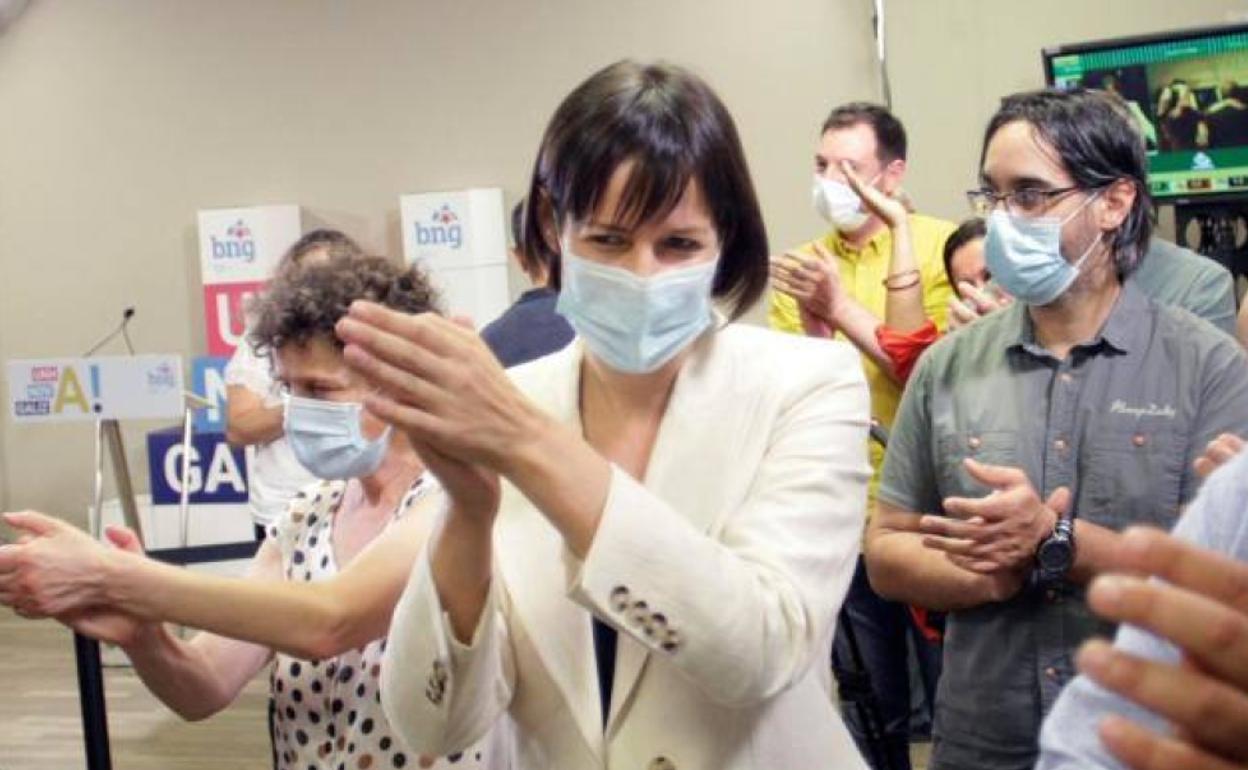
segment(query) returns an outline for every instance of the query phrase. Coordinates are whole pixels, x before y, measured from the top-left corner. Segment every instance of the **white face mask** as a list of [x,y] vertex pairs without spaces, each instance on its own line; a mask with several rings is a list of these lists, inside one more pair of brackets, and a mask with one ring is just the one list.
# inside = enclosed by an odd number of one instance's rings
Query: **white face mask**
[[562,250],[562,278],[556,311],[566,318],[592,352],[614,370],[629,373],[648,373],[660,368],[683,350],[713,323],[711,295],[719,259],[668,271],[644,278],[624,269],[598,264],[578,256],[565,244]]
[[[812,189],[812,199],[816,211],[839,231],[848,233],[856,231],[865,225],[871,215],[863,210],[863,204],[859,197],[847,183],[828,179],[816,173]],[[873,185],[879,178],[878,173],[868,184]]]

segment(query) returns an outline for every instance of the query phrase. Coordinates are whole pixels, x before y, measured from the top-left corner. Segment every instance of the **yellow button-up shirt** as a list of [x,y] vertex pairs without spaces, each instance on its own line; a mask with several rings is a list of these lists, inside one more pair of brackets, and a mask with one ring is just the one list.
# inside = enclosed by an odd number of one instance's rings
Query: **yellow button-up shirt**
[[[837,260],[841,282],[849,295],[882,321],[885,314],[887,290],[882,283],[889,273],[893,244],[891,231],[884,227],[858,250],[850,247],[836,230],[829,232],[818,241]],[[944,243],[955,228],[954,223],[922,215],[911,214],[909,221],[916,261],[921,277],[925,313],[943,333],[946,327],[947,305],[953,291],[945,273],[942,256]],[[902,387],[895,383],[868,356],[862,355],[862,360],[871,395],[873,417],[886,427],[891,427],[901,397]],[[803,330],[796,301],[789,296],[773,291],[770,296],[768,320],[771,327],[777,330],[801,334]],[[874,471],[869,487],[869,499],[874,502],[885,450],[871,441],[870,456]],[[798,247],[797,252],[814,255],[814,241]],[[838,331],[837,339],[846,338]]]

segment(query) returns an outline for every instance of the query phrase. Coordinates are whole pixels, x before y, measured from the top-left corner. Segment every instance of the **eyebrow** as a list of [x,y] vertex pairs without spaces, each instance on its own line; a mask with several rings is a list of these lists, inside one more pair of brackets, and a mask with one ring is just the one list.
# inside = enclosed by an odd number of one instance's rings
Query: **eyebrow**
[[[1060,186],[1049,180],[1033,176],[1023,175],[1008,179],[1006,187],[1016,190],[1021,189],[1055,189]],[[981,172],[980,177],[981,184],[993,189],[1001,189],[988,173]]]
[[611,223],[602,222],[591,219],[586,224],[585,226],[610,231],[619,234],[627,234],[631,230],[622,226]]
[[[714,227],[707,225],[690,225],[690,226],[674,228],[668,234],[683,235],[704,235],[714,232]],[[603,223],[592,220],[586,224],[590,227],[605,230],[612,233],[627,235],[633,231],[627,228],[612,224]]]

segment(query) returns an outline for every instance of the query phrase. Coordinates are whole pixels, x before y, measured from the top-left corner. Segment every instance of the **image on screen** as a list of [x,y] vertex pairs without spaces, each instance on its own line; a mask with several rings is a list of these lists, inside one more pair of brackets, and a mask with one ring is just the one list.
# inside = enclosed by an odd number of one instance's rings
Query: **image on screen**
[[1122,97],[1138,124],[1148,150],[1150,188],[1157,199],[1248,195],[1248,26],[1230,29],[1179,33],[1129,41],[1092,43],[1045,51],[1046,67],[1050,83],[1058,88],[1087,87],[1111,91]]

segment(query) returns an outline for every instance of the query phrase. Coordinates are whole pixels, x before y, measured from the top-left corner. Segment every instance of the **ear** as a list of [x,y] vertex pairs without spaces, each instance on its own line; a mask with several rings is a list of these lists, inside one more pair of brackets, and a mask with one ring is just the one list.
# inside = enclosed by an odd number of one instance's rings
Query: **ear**
[[905,159],[895,159],[886,164],[882,170],[881,177],[881,189],[890,194],[901,188],[907,167]]
[[1100,198],[1098,226],[1103,232],[1111,232],[1122,226],[1134,207],[1138,193],[1136,186],[1130,179],[1119,179],[1103,190]]

